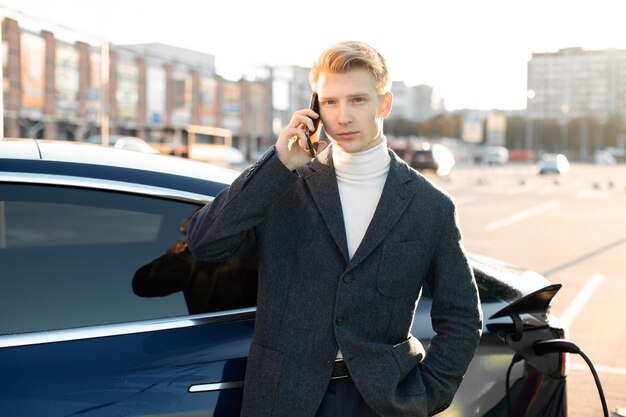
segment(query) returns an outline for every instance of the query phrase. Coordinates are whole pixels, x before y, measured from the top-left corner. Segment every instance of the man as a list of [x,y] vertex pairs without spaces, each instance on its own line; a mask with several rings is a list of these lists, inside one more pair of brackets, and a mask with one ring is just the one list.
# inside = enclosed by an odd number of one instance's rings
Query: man
[[[359,42],[344,42],[327,49],[314,64],[310,76],[311,87],[319,96],[319,114],[309,108],[297,111],[268,152],[195,216],[189,231],[189,247],[197,257],[215,262],[255,252],[260,257],[256,324],[246,372],[242,416],[320,417],[405,416],[427,416],[448,407],[476,348],[482,327],[476,284],[463,250],[453,201],[387,149],[382,123],[392,109],[392,95],[388,90],[389,79],[385,59],[371,47]],[[432,325],[436,333],[427,352],[410,332],[417,301],[426,282],[433,296]],[[319,143],[317,156],[312,160],[306,148],[305,128],[312,130],[316,118],[320,118],[331,145]]]

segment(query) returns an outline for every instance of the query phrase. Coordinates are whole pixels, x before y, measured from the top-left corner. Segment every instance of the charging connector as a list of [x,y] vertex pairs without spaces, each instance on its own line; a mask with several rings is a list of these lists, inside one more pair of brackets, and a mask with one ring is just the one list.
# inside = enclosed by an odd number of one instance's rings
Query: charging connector
[[549,340],[537,341],[533,343],[533,349],[535,353],[540,356],[550,353],[572,353],[580,355],[585,361],[589,367],[593,375],[600,397],[602,404],[604,416],[609,417],[607,404],[599,377],[591,361],[578,346],[569,340],[561,339],[553,339]]

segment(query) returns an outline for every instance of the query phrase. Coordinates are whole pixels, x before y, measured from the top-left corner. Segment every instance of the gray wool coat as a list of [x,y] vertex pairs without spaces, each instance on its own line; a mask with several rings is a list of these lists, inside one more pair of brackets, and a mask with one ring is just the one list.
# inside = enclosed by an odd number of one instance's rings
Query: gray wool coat
[[[450,404],[477,346],[482,327],[482,320],[476,284],[463,249],[454,204],[448,196],[407,165],[391,151],[390,169],[378,206],[362,242],[353,257],[349,259],[339,193],[329,147],[310,163],[293,172],[280,163],[273,146],[213,201],[195,215],[188,232],[188,243],[192,253],[202,260],[221,261],[237,256],[255,253],[259,255],[259,280],[256,322],[247,364],[242,413],[243,417],[313,417],[328,386],[334,360],[340,347],[353,382],[370,407],[383,417],[417,417],[431,415],[444,409]],[[433,295],[432,325],[435,333],[427,352],[410,331],[422,285],[427,282]]]

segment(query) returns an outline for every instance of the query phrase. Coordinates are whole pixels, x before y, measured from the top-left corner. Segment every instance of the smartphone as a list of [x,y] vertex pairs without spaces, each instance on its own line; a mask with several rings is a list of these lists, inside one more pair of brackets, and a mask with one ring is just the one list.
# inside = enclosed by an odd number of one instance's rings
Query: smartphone
[[[313,158],[316,154],[316,151],[311,140],[311,133],[308,128],[305,127],[305,133],[307,141],[306,145],[306,149],[310,154]],[[317,93],[313,91],[311,98],[309,107],[319,115],[319,101]],[[319,128],[320,120],[320,116],[316,119],[312,119],[314,124],[315,132],[317,132]]]

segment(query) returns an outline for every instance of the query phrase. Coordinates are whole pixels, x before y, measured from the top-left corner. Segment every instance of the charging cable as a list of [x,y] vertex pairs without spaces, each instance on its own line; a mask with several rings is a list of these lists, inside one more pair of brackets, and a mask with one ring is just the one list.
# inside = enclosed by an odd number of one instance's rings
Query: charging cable
[[521,355],[516,353],[513,357],[512,361],[507,370],[506,377],[506,388],[507,410],[507,417],[511,415],[511,411],[510,384],[510,377],[511,371],[515,363],[516,363],[524,359]]
[[580,355],[585,361],[589,367],[593,375],[600,397],[602,404],[604,416],[609,417],[608,410],[604,394],[599,377],[591,361],[577,345],[570,341],[563,339],[553,339],[549,340],[536,341],[533,344],[534,353],[540,356],[550,353],[572,353]]

